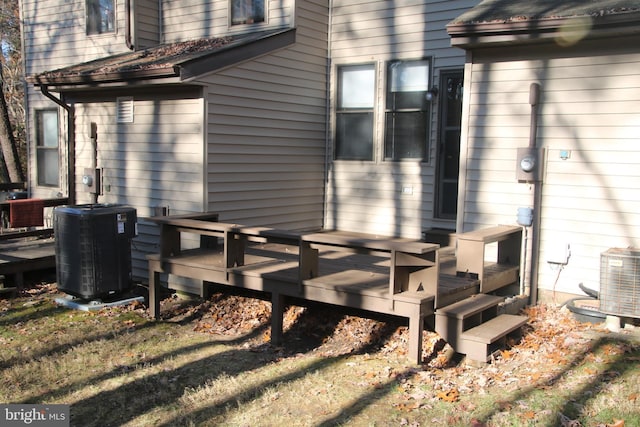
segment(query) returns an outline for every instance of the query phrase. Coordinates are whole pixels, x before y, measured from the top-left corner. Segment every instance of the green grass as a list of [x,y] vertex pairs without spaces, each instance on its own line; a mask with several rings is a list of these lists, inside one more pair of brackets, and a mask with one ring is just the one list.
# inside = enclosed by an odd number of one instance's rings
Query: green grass
[[[438,365],[436,354],[429,365],[413,366],[402,355],[404,345],[381,347],[368,353],[361,351],[333,355],[316,349],[300,352],[271,347],[264,338],[267,327],[263,322],[245,333],[231,336],[198,332],[202,313],[185,309],[162,321],[151,320],[142,307],[125,307],[94,313],[65,309],[54,304],[55,291],[0,301],[0,403],[60,403],[70,405],[72,426],[332,426],[336,425],[355,426],[471,426],[558,426],[563,418],[588,426],[608,426],[621,419],[626,427],[640,426],[640,340],[637,330],[625,336],[562,321],[551,326],[534,320],[525,340],[485,367],[456,363]],[[561,320],[563,315],[555,311],[543,313]],[[393,338],[400,341],[407,336],[402,331]]]

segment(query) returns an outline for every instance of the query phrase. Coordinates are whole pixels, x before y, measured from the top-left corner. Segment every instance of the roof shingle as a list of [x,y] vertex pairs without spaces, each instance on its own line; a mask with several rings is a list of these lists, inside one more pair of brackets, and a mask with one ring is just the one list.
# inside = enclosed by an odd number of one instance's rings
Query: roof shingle
[[475,7],[464,13],[455,19],[451,24],[473,24],[503,22],[516,22],[532,20],[551,19],[585,16],[596,17],[631,12],[640,10],[640,0],[484,0]]

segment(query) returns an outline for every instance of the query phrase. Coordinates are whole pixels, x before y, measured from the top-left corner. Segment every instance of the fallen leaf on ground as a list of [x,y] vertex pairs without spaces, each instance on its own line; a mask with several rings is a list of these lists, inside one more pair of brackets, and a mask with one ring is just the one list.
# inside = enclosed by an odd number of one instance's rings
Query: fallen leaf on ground
[[459,391],[456,389],[452,389],[450,390],[437,393],[437,398],[444,401],[451,402],[456,402],[459,398]]

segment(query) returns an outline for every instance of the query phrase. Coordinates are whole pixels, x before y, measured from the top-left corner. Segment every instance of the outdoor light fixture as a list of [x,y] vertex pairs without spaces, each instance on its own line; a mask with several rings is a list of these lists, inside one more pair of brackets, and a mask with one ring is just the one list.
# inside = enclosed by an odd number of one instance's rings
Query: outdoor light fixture
[[438,94],[438,88],[434,86],[426,92],[425,97],[427,101],[431,102],[435,100],[437,98]]

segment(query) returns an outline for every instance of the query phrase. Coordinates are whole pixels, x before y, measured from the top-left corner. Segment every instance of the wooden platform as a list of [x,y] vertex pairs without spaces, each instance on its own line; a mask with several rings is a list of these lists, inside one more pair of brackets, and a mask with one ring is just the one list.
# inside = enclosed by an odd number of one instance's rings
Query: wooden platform
[[25,272],[55,268],[55,247],[53,237],[43,238],[28,236],[2,240],[0,242],[0,275],[4,276],[0,290],[0,292],[6,292],[18,290],[23,286]]
[[[149,289],[151,314],[156,318],[159,314],[160,274],[170,274],[203,280],[201,296],[207,296],[207,282],[266,292],[272,296],[271,340],[278,344],[282,339],[282,317],[286,298],[291,297],[409,318],[409,356],[420,364],[422,357],[422,334],[427,317],[432,317],[439,301],[454,302],[478,291],[478,280],[449,274],[444,278],[440,277],[439,245],[431,243],[383,236],[335,231],[304,233],[215,222],[214,215],[206,218],[196,216],[170,217],[159,217],[152,219],[161,225],[160,253],[149,256]],[[199,234],[218,241],[218,248],[208,243],[204,248],[181,250],[181,233]],[[460,289],[464,293],[456,295]]]

